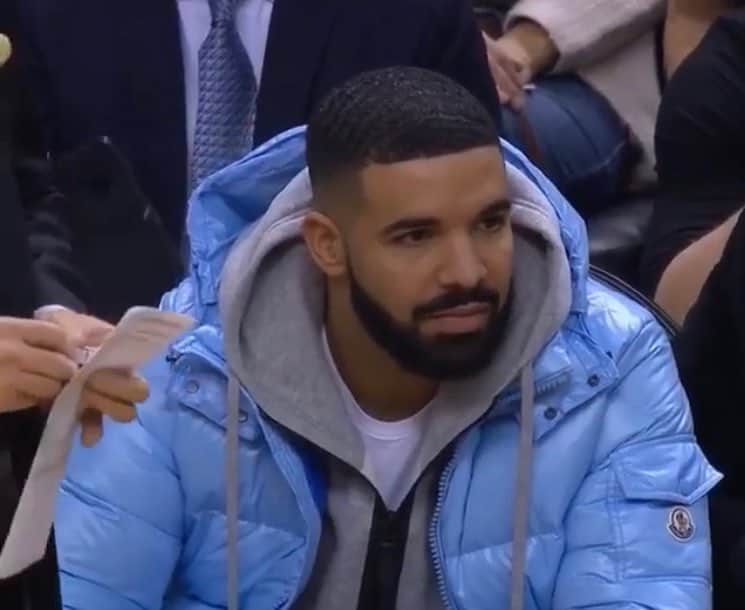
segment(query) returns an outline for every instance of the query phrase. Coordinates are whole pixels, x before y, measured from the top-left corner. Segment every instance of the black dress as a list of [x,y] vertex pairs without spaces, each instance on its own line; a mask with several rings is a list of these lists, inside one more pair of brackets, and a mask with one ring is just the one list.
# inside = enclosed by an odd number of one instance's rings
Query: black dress
[[659,190],[642,260],[642,287],[649,295],[654,293],[662,273],[677,254],[730,217],[745,203],[745,9],[737,9],[719,19],[713,24],[701,43],[680,66],[665,87],[656,123],[655,142]]

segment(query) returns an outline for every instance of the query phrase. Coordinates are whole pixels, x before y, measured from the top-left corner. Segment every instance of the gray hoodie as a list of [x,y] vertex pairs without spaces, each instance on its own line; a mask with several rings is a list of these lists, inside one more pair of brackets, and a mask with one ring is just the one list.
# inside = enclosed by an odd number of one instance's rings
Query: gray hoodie
[[[308,585],[294,607],[304,610],[349,610],[357,607],[376,493],[364,469],[364,448],[359,433],[348,417],[323,349],[324,281],[305,249],[299,230],[312,198],[307,171],[298,175],[274,201],[265,215],[235,245],[223,270],[220,292],[226,355],[231,372],[228,426],[228,503],[231,610],[237,610],[237,562],[235,529],[237,520],[237,475],[238,382],[248,389],[267,416],[328,453],[329,487],[323,531],[315,569]],[[520,378],[522,389],[520,454],[514,530],[515,552],[513,559],[512,610],[521,610],[532,448],[533,360],[567,317],[571,299],[570,272],[554,211],[538,189],[510,165],[507,172],[515,238],[512,308],[505,337],[491,365],[471,380],[443,383],[431,406],[430,424],[419,449],[418,470],[421,478],[416,490],[398,595],[398,608],[441,608],[427,544],[428,525],[432,515],[432,491],[439,474],[438,456],[460,435],[488,412],[498,394],[511,382]]]

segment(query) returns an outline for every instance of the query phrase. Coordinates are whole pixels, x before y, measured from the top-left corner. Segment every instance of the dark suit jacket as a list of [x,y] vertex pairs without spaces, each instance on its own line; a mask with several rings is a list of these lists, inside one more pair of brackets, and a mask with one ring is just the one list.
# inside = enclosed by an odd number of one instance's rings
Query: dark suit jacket
[[51,188],[49,171],[44,162],[30,160],[24,156],[23,147],[16,137],[18,124],[23,120],[19,109],[22,105],[22,98],[14,75],[15,67],[12,62],[0,69],[0,315],[28,316],[37,306],[54,303],[80,309],[83,284],[72,263],[70,230],[63,201]]
[[[185,126],[184,77],[176,0],[16,0],[22,14],[28,71],[35,93],[44,129],[44,146],[55,153],[70,150],[91,138],[108,135],[130,161],[144,193],[151,200],[172,236],[179,238],[184,221],[188,165]],[[480,98],[498,120],[499,106],[470,2],[463,0],[275,0],[258,102],[255,141],[257,145],[287,128],[305,123],[313,106],[330,88],[364,70],[406,64],[438,70],[458,80]]]

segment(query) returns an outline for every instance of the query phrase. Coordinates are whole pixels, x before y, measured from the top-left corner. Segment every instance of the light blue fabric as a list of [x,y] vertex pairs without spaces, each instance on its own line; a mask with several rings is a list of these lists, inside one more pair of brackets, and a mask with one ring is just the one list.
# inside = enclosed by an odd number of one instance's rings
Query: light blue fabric
[[[572,275],[572,307],[567,321],[534,362],[535,389],[533,474],[526,554],[525,610],[704,610],[710,607],[709,535],[706,494],[719,479],[696,445],[686,399],[679,384],[668,341],[651,316],[638,305],[589,279],[585,226],[557,191],[514,149],[505,144],[505,159],[531,179],[552,203],[558,215]],[[133,425],[107,424],[103,441],[92,450],[75,447],[59,500],[57,534],[65,608],[79,610],[205,610],[226,607],[225,431],[227,382],[216,298],[222,265],[236,236],[253,223],[304,164],[304,131],[299,129],[283,134],[208,180],[192,197],[189,220],[193,260],[191,277],[164,298],[163,307],[193,313],[203,325],[146,368],[152,392]],[[431,531],[431,552],[446,607],[461,610],[501,610],[509,604],[513,497],[518,450],[520,389],[514,385],[501,394],[488,418],[462,436],[443,474]],[[287,609],[309,579],[319,540],[326,485],[314,455],[265,418],[248,394],[241,397],[239,513],[240,599],[243,610]],[[676,506],[694,527],[684,531],[669,524]]]

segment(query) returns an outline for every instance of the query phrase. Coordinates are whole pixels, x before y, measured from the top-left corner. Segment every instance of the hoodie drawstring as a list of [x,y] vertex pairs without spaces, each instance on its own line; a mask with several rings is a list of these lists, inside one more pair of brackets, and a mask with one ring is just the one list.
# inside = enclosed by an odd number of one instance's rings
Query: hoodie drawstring
[[521,372],[520,436],[518,454],[518,468],[517,472],[512,544],[512,563],[510,605],[510,610],[523,610],[528,528],[531,493],[533,453],[533,417],[535,392],[532,365],[528,364]]
[[239,610],[239,591],[238,587],[239,569],[238,536],[239,507],[239,439],[240,393],[240,383],[235,375],[231,372],[228,379],[227,414],[227,425],[225,457],[226,503],[227,538],[227,610]]
[[[531,495],[533,451],[534,377],[531,364],[521,370],[520,435],[518,453],[518,464],[514,510],[510,610],[523,610],[529,514]],[[226,486],[227,552],[227,610],[239,610],[239,593],[238,588],[239,566],[238,542],[239,500],[239,428],[240,406],[240,384],[235,375],[231,373],[228,380],[228,402],[225,470]]]

